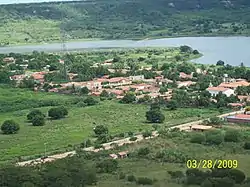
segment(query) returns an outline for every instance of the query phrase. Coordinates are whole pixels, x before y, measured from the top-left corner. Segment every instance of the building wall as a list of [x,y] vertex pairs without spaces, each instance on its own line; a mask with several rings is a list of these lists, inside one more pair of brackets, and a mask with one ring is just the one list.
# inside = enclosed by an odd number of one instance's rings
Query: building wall
[[239,119],[235,118],[226,118],[228,122],[233,123],[250,123],[250,119],[241,119],[237,118]]

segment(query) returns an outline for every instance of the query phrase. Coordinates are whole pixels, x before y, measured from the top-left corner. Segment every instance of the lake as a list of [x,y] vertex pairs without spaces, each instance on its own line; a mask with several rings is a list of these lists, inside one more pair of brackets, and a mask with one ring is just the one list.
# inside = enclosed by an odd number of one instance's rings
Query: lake
[[[183,45],[188,45],[195,49],[199,50],[203,55],[201,58],[194,60],[194,62],[206,64],[215,64],[219,60],[223,60],[227,64],[236,65],[240,65],[241,62],[243,62],[245,66],[250,66],[250,37],[243,37],[191,37],[169,38],[146,40],[137,41],[127,40],[115,40],[93,41],[88,41],[70,42],[66,43],[67,50],[97,49],[100,48],[126,48],[149,47],[177,47]],[[4,53],[17,52],[15,53],[31,52],[35,50],[40,51],[51,52],[60,51],[62,48],[62,44],[58,43],[53,44],[44,44],[36,45],[22,46],[0,47],[0,53]]]

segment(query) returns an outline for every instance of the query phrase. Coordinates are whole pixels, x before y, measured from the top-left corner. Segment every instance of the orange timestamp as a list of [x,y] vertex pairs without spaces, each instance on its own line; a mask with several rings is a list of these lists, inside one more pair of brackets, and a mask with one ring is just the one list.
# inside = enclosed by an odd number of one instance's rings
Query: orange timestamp
[[234,169],[238,167],[238,161],[236,160],[221,160],[217,159],[215,160],[187,160],[186,164],[187,168],[192,169],[216,169],[214,168],[221,169],[230,169],[234,168]]

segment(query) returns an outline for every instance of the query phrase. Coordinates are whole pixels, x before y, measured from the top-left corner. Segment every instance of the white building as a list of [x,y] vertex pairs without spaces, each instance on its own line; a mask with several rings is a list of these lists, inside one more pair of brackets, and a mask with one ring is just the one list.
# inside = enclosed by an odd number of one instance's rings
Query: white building
[[143,81],[144,79],[144,75],[138,75],[136,76],[129,76],[129,79],[132,81]]
[[206,89],[212,96],[216,96],[219,92],[221,92],[227,96],[228,97],[232,95],[234,95],[234,90],[232,89],[221,87],[210,87]]

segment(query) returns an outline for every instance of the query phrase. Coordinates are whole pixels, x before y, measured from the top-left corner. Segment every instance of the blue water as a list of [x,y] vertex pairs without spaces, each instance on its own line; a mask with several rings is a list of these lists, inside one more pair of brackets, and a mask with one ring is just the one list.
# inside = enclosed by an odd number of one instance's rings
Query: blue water
[[[215,64],[219,60],[223,60],[225,63],[233,65],[239,65],[242,61],[246,66],[250,67],[250,55],[249,51],[250,47],[250,37],[184,37],[182,38],[168,38],[148,40],[137,41],[127,40],[91,41],[68,42],[66,45],[67,50],[75,50],[79,51],[88,49],[109,48],[126,48],[149,47],[177,47],[183,45],[189,45],[194,49],[198,49],[204,56],[194,61],[196,62],[206,64]],[[58,43],[52,44],[44,44],[36,45],[22,46],[0,47],[0,53],[5,53],[16,52],[20,53],[27,52],[32,52],[33,50],[50,52],[62,50],[62,44]]]

